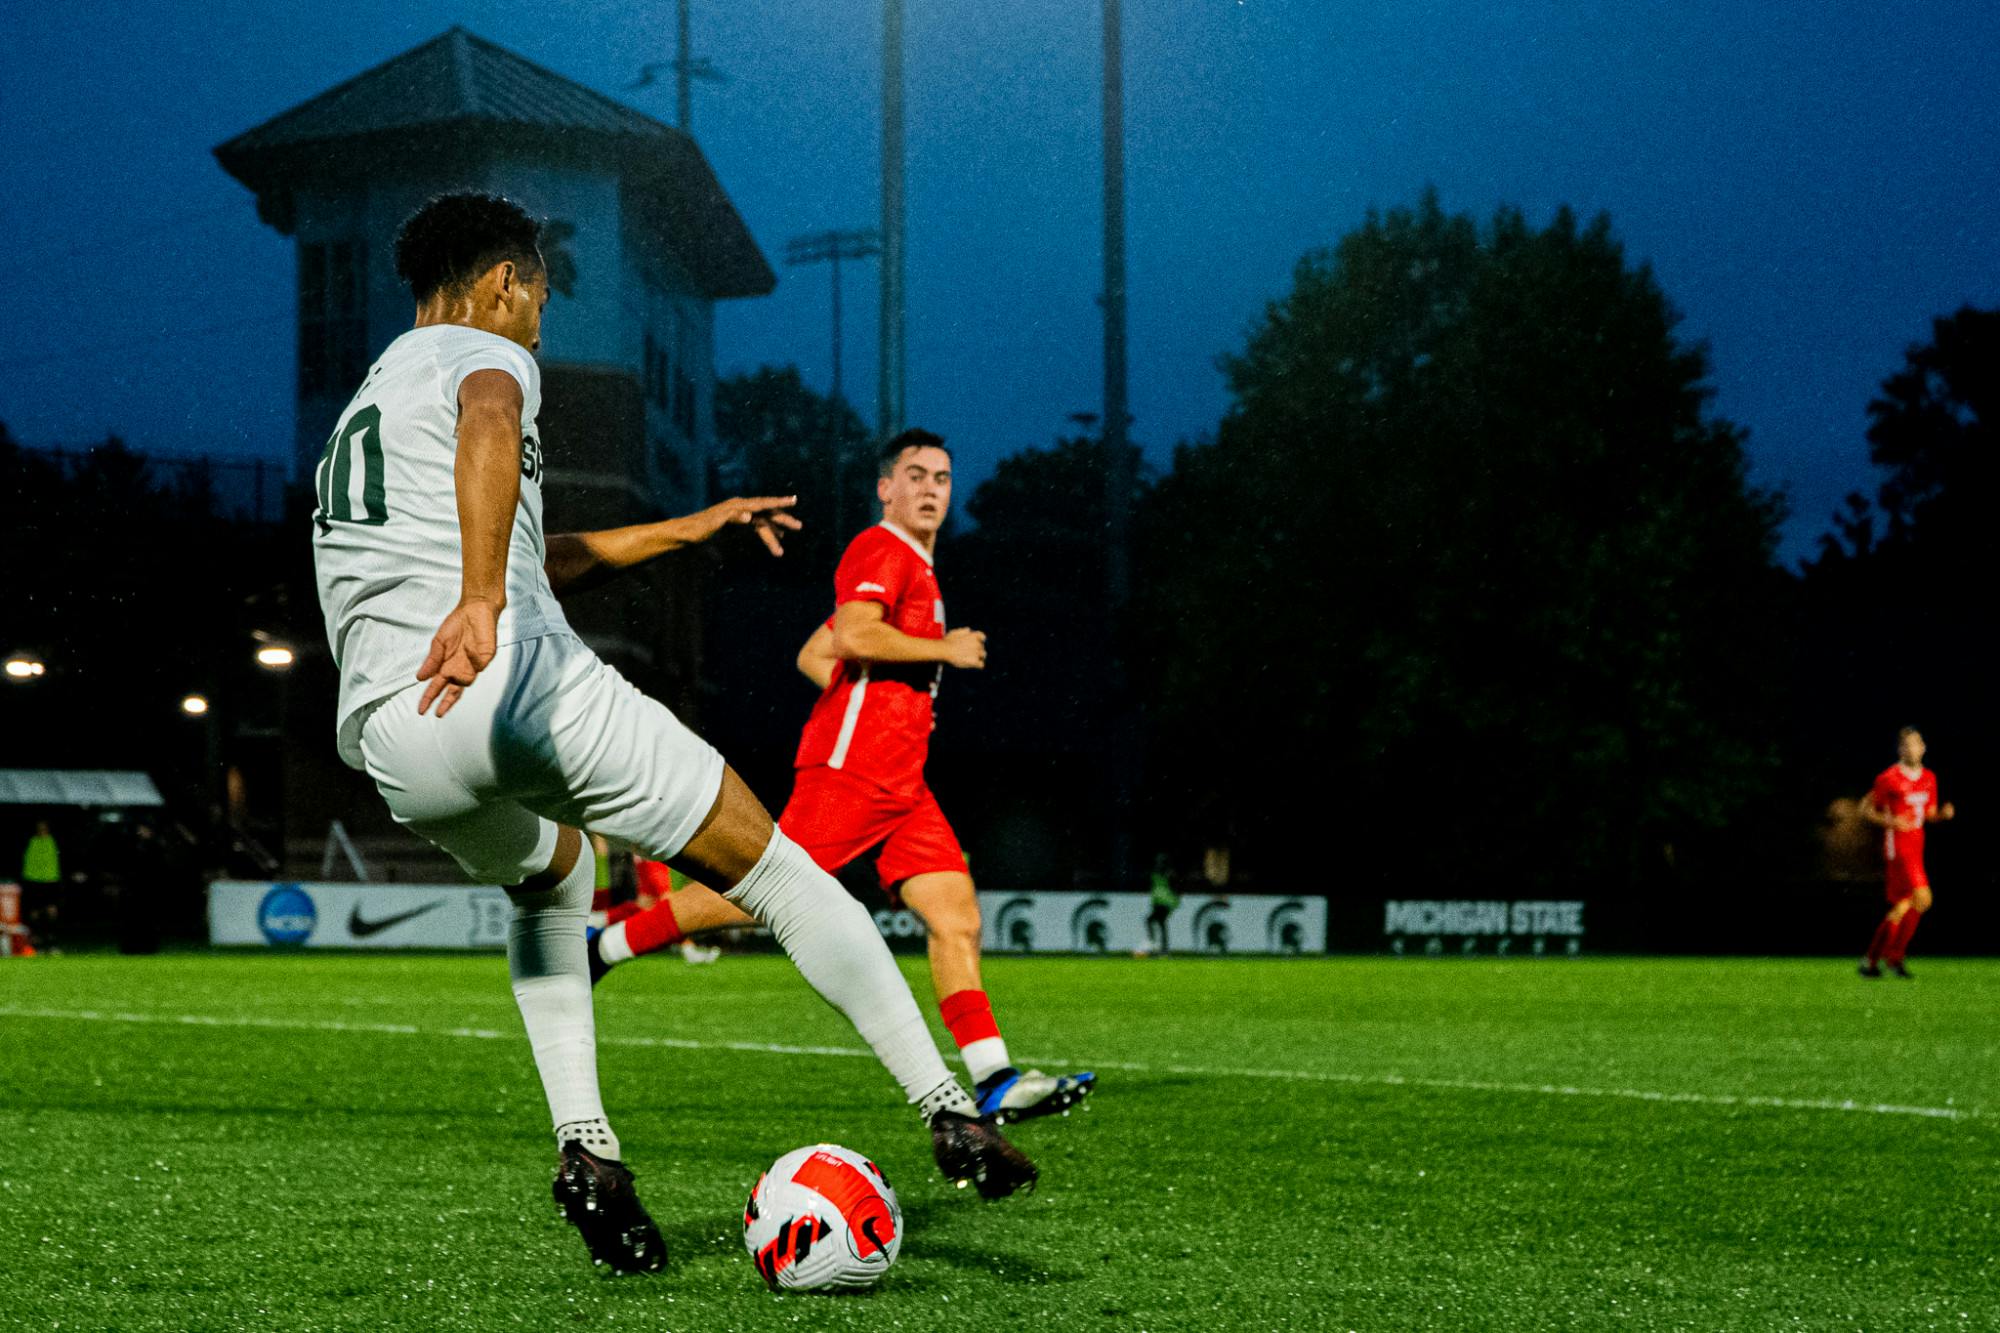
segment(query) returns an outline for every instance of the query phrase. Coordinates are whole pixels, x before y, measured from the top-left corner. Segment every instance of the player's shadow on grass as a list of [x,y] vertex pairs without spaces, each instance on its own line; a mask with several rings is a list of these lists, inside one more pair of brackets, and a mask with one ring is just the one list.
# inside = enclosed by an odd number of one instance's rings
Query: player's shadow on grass
[[[906,1235],[904,1257],[945,1263],[953,1267],[984,1272],[1010,1284],[1040,1286],[1082,1281],[1083,1272],[1052,1267],[1045,1254],[1026,1255],[1000,1250],[983,1243],[959,1244],[943,1234],[952,1230],[947,1220],[978,1212],[986,1206],[976,1199],[925,1201],[906,1203],[903,1210]],[[898,1271],[896,1286],[909,1290],[924,1290],[941,1284],[931,1278]],[[990,1206],[1003,1209],[1009,1205],[1003,1201]]]

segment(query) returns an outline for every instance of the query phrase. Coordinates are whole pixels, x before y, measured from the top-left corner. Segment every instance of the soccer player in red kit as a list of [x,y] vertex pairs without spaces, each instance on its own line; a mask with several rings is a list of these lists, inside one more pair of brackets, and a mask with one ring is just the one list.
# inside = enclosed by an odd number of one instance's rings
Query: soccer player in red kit
[[[884,519],[852,540],[837,569],[835,613],[806,643],[797,664],[822,689],[795,754],[796,784],[778,825],[829,873],[875,850],[877,877],[891,899],[915,912],[926,924],[931,972],[942,1016],[968,1066],[980,1112],[1010,1121],[1066,1110],[1092,1091],[1094,1073],[1054,1076],[1013,1066],[980,972],[980,918],[975,888],[956,835],[924,779],[935,699],[945,668],[981,669],[986,657],[984,634],[965,628],[948,630],[934,562],[935,539],[947,516],[951,494],[951,458],[939,436],[913,429],[892,439],[884,450],[878,488]],[[749,920],[728,901],[696,885],[676,891],[659,905],[592,938],[593,974],[692,932]]]
[[1922,859],[1926,824],[1953,819],[1954,806],[1939,802],[1936,776],[1922,764],[1927,750],[1920,732],[1907,726],[1898,735],[1898,762],[1879,775],[1859,806],[1863,818],[1883,828],[1888,911],[1876,929],[1858,970],[1863,977],[1880,978],[1884,965],[1899,978],[1912,979],[1903,959],[1922,915],[1931,905],[1932,893]]
[[[665,899],[676,889],[693,882],[664,863],[631,853],[631,863],[636,891],[634,900],[606,907],[604,926],[617,925],[644,913]],[[672,929],[670,916],[658,926],[672,932],[678,941],[684,961],[692,965],[712,964],[720,958],[719,947],[704,947],[693,938]],[[650,952],[670,941],[648,944],[642,933],[629,941],[634,953]],[[606,969],[595,950],[591,954],[593,985]],[[604,874],[610,851],[608,846],[600,851],[600,876]]]

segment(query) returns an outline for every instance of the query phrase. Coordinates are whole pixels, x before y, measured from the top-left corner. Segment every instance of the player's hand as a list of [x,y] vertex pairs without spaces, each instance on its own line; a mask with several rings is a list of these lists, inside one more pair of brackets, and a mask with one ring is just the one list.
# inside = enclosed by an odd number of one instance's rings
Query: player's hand
[[1922,827],[1922,821],[1918,817],[1905,813],[1896,814],[1893,819],[1895,830],[1907,832],[1914,831]]
[[1949,802],[1941,804],[1936,813],[1937,820],[1941,822],[1955,819],[1955,806]]
[[955,667],[970,669],[983,669],[986,662],[985,633],[967,628],[949,630],[944,639],[944,662]]
[[500,606],[483,598],[464,600],[443,621],[415,678],[428,683],[420,699],[418,713],[424,714],[435,701],[437,718],[446,715],[478,675],[491,662],[497,650],[497,622]]
[[802,523],[788,511],[797,504],[797,496],[771,497],[730,498],[683,519],[689,541],[694,542],[706,541],[724,528],[732,526],[751,526],[773,556],[783,556],[782,533],[800,531]]

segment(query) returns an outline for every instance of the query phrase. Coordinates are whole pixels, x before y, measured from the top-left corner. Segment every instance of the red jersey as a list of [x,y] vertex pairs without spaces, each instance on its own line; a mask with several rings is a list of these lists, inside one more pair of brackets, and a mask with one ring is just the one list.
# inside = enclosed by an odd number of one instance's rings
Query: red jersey
[[1890,767],[1877,777],[1871,791],[1871,801],[1876,807],[1892,816],[1910,815],[1918,822],[1911,830],[1885,829],[1885,859],[1891,862],[1903,860],[1921,864],[1924,841],[1924,822],[1928,814],[1938,807],[1938,790],[1935,775],[1925,767],[1913,778],[1898,764]]
[[[840,661],[804,728],[794,764],[799,770],[823,766],[861,777],[891,792],[912,793],[923,790],[923,769],[934,724],[933,703],[942,673],[942,663],[866,663]],[[886,520],[858,535],[846,550],[836,573],[836,607],[857,601],[874,601],[884,606],[884,623],[915,638],[942,639],[945,634],[944,606],[930,555],[911,535]]]

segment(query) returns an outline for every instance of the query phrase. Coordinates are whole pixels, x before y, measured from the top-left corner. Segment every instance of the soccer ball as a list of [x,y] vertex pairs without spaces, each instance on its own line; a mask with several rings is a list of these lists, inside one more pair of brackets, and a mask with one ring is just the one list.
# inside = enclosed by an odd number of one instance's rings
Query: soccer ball
[[864,1288],[877,1280],[895,1262],[902,1240],[902,1217],[896,1194],[873,1162],[850,1150],[830,1143],[799,1148],[780,1157],[758,1180],[744,1212],[744,1241],[758,1271],[772,1291]]

